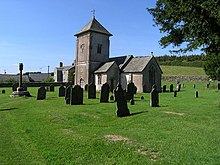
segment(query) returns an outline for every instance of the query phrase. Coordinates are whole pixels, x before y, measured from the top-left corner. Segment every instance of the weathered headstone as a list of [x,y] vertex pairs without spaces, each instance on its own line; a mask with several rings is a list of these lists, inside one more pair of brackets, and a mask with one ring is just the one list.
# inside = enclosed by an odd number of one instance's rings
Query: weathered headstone
[[84,88],[85,91],[88,91],[88,84],[86,84]]
[[118,84],[114,92],[115,96],[115,99],[117,103],[116,113],[118,117],[120,117],[129,116],[130,114],[129,110],[127,106],[127,102],[125,97],[124,92],[120,84]]
[[110,89],[109,84],[106,83],[102,85],[101,90],[100,102],[108,102]]
[[134,83],[130,82],[127,86],[126,99],[126,100],[130,100],[134,98],[134,87],[135,87]]
[[173,92],[173,84],[171,84],[170,87],[170,92]]
[[92,83],[88,85],[88,99],[96,99],[96,85],[93,83]]
[[219,91],[220,89],[220,83],[218,83],[217,88]]
[[112,94],[110,97],[111,102],[112,101],[114,101],[114,96]]
[[194,83],[193,87],[195,90],[196,85]]
[[12,91],[17,91],[17,89],[19,86],[19,84],[17,83],[13,83],[12,86]]
[[132,93],[137,94],[137,88],[138,87],[134,86],[134,92]]
[[144,100],[144,96],[141,96],[141,100]]
[[7,92],[4,90],[2,90],[2,94],[5,94]]
[[65,100],[66,104],[70,104],[70,94],[72,86],[70,84],[65,90]]
[[154,87],[151,92],[150,105],[152,107],[158,107],[159,105],[159,95],[157,89],[156,91],[156,87]]
[[59,88],[59,91],[58,96],[60,97],[64,97],[65,95],[65,88],[62,84]]
[[78,105],[83,104],[83,87],[82,89],[80,85],[76,85],[71,89],[70,96],[70,104],[73,105]]
[[46,90],[44,86],[42,86],[38,89],[37,96],[37,100],[42,100],[46,99]]
[[177,91],[174,91],[174,97],[177,97]]
[[134,105],[135,103],[134,99],[131,99],[130,101],[130,105]]
[[52,83],[49,87],[49,91],[52,92],[54,92],[54,85]]
[[178,84],[177,87],[177,91],[179,92],[181,88],[181,84]]
[[207,84],[206,87],[208,89],[210,84]]
[[195,91],[195,97],[198,98],[198,91]]
[[27,84],[22,84],[22,87],[24,91],[27,91]]
[[163,93],[166,92],[166,85],[163,85],[162,91]]

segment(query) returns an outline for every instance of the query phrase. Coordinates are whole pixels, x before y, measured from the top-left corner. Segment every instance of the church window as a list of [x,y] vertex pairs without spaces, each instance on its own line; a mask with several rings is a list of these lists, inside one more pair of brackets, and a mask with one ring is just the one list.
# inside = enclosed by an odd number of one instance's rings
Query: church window
[[99,74],[98,77],[98,83],[100,86],[101,82],[101,74]]
[[84,52],[85,44],[83,44],[79,47],[81,48],[81,53],[83,53]]
[[97,53],[101,54],[102,50],[102,45],[100,44],[98,44],[97,51]]

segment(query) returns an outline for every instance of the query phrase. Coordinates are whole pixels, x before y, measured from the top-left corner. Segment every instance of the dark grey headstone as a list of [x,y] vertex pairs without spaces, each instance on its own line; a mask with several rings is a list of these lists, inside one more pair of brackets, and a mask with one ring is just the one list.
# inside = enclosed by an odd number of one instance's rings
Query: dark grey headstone
[[135,103],[134,99],[131,99],[130,101],[130,105],[134,105]]
[[196,85],[194,83],[193,87],[195,90]]
[[157,90],[155,89],[157,88],[153,88],[151,92],[150,105],[152,107],[158,107],[159,105],[159,94]]
[[70,104],[73,105],[78,105],[83,104],[83,87],[82,89],[80,85],[75,85],[74,88],[71,89],[70,98]]
[[114,101],[114,96],[112,94],[110,97],[111,102],[112,101]]
[[46,90],[44,86],[41,86],[38,90],[37,96],[37,100],[42,100],[46,99]]
[[2,94],[5,94],[7,92],[4,90],[2,90]]
[[178,84],[177,87],[177,91],[179,92],[181,88],[181,84]]
[[171,84],[170,87],[170,92],[173,92],[173,84]]
[[19,84],[18,83],[14,83],[12,86],[12,91],[17,91],[17,89],[19,86]]
[[86,84],[84,88],[85,91],[88,91],[88,84]]
[[177,91],[174,91],[174,97],[177,97]]
[[134,94],[137,94],[137,88],[138,87],[134,86]]
[[166,92],[166,85],[163,85],[162,92]]
[[59,91],[58,96],[60,97],[64,97],[65,95],[65,88],[62,84],[59,88]]
[[127,86],[126,99],[126,100],[130,100],[134,98],[134,90],[135,86],[134,83],[129,83]]
[[207,84],[206,87],[208,89],[210,84]]
[[141,96],[141,100],[144,100],[144,96]]
[[70,104],[70,94],[72,86],[70,84],[65,90],[65,98],[66,104]]
[[218,83],[217,88],[219,91],[220,89],[220,83]]
[[195,97],[198,98],[198,91],[195,91]]
[[92,83],[88,85],[88,99],[96,99],[96,85],[93,83]]
[[101,90],[100,102],[108,102],[110,89],[109,84],[106,83],[102,85]]
[[27,84],[22,84],[23,91],[27,91]]
[[52,83],[49,87],[50,92],[54,92],[54,85]]
[[129,110],[127,106],[127,102],[125,97],[124,92],[120,84],[119,83],[115,90],[114,93],[115,91],[114,95],[115,93],[115,99],[117,103],[117,108],[116,113],[118,117],[120,117],[129,116],[130,114]]

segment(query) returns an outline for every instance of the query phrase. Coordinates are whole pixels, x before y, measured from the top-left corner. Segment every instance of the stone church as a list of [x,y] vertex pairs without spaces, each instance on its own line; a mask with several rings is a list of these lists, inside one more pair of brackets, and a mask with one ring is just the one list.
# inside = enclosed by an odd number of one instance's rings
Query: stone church
[[137,92],[151,92],[152,85],[156,85],[158,91],[161,91],[161,77],[162,71],[154,56],[141,56],[135,57],[132,55],[123,56],[110,58],[109,55],[110,41],[110,37],[113,35],[97,21],[94,16],[79,32],[74,35],[77,37],[76,42],[76,57],[74,62],[75,70],[74,79],[74,83],[79,85],[84,88],[86,84],[95,83],[97,91],[101,90],[102,85],[107,82],[110,86],[111,91],[115,88],[118,83],[121,83],[123,89],[126,89],[128,83],[133,82],[137,88]]

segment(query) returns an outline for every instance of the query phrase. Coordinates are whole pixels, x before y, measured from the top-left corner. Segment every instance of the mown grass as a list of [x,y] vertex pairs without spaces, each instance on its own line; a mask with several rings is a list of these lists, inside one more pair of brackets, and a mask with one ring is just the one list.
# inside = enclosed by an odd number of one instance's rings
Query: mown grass
[[[115,116],[116,104],[112,102],[99,104],[99,99],[87,100],[87,93],[84,94],[84,105],[79,105],[75,106],[65,105],[63,98],[57,98],[57,92],[47,92],[47,100],[37,101],[35,97],[27,98],[10,98],[11,89],[7,88],[5,94],[0,94],[0,164],[191,164],[219,164],[220,160],[220,95],[213,83],[210,85],[214,88],[209,89],[205,89],[206,83],[196,83],[196,89],[193,89],[193,83],[184,83],[185,87],[178,94],[176,98],[173,97],[173,93],[160,93],[160,107],[152,109],[149,105],[149,94],[145,93],[135,95],[135,106],[128,105],[132,115],[128,117],[118,118]],[[29,88],[30,93],[36,97],[37,88]],[[194,98],[195,90],[199,90],[199,98]],[[139,99],[144,95],[144,100]],[[162,83],[168,85],[171,83]]]
[[204,69],[200,67],[195,67],[179,66],[168,66],[162,65],[160,66],[163,72],[163,76],[208,76],[205,73]]

